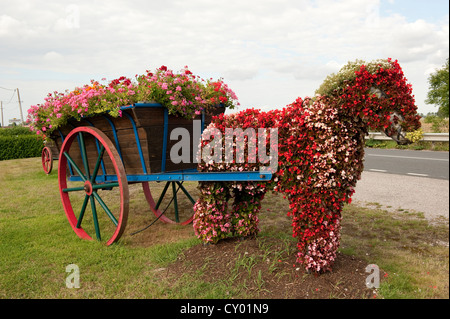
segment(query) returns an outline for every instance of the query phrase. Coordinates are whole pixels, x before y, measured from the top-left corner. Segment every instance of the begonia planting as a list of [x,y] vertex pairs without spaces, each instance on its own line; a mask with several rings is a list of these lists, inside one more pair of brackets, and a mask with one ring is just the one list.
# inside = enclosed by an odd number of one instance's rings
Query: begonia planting
[[[331,270],[339,247],[341,228],[341,214],[344,204],[350,203],[354,188],[363,171],[364,147],[364,138],[369,129],[385,131],[388,136],[401,136],[402,132],[418,129],[420,125],[411,85],[407,81],[398,62],[389,59],[373,61],[367,64],[362,61],[351,62],[337,74],[329,76],[313,98],[298,99],[281,110],[264,112],[254,109],[248,109],[235,114],[217,116],[206,130],[204,135],[214,128],[224,133],[226,128],[278,128],[278,167],[270,182],[200,182],[201,196],[195,205],[194,228],[197,235],[204,243],[215,243],[219,240],[231,236],[253,237],[258,234],[258,215],[265,192],[269,190],[282,192],[289,201],[288,215],[292,218],[292,234],[297,240],[297,260],[309,271],[320,273]],[[236,161],[228,163],[201,162],[199,171],[258,171],[259,164],[249,160],[242,164]],[[202,141],[203,150],[209,141]],[[240,137],[248,142],[248,136]]]

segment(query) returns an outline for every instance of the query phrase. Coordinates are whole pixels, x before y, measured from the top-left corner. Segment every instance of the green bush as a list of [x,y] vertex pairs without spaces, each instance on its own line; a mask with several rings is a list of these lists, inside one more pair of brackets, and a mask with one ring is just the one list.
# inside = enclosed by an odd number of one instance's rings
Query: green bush
[[449,130],[449,119],[447,118],[440,117],[435,114],[428,114],[424,119],[424,123],[432,124],[432,132],[435,133],[448,132]]
[[399,149],[420,150],[424,150],[445,151],[449,151],[449,142],[440,142],[420,141],[407,145],[399,145],[394,141],[386,141],[371,139],[365,140],[365,146],[369,148],[392,149]]
[[33,135],[26,134],[26,135],[4,135],[0,133],[0,160],[5,160],[22,158],[35,157],[40,157],[43,147],[43,141],[33,134]]
[[36,135],[36,133],[32,131],[27,127],[19,126],[10,126],[12,127],[0,128],[0,136],[8,136],[27,135]]

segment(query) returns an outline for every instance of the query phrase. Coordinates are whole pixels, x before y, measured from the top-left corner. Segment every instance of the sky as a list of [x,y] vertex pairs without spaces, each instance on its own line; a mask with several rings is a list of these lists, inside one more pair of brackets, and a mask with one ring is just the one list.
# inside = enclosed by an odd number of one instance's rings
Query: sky
[[241,105],[238,110],[253,108],[265,110],[282,108],[291,103],[298,97],[312,96],[327,75],[336,72],[349,61],[392,58],[398,60],[412,87],[419,113],[437,112],[437,106],[425,104],[430,73],[443,66],[449,55],[449,6],[446,0],[231,0],[224,1],[210,0],[107,0],[69,0],[0,0],[0,99],[3,103],[4,122],[21,117],[16,88],[19,90],[24,120],[29,106],[43,103],[47,94],[55,91],[63,92],[103,78],[110,80],[123,76],[134,77],[164,65],[177,72],[186,66],[195,74],[203,78],[222,78],[237,95]]

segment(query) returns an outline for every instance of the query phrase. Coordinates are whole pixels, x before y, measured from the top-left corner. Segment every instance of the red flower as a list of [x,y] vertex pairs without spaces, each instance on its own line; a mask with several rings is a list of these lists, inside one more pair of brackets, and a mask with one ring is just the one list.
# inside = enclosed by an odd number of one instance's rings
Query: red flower
[[[316,273],[331,270],[340,241],[341,213],[344,203],[350,203],[356,183],[360,178],[363,170],[364,145],[361,141],[368,128],[379,129],[391,127],[390,114],[396,112],[403,115],[405,127],[416,127],[419,123],[413,96],[400,67],[397,61],[388,60],[390,67],[381,67],[373,73],[369,72],[370,67],[363,65],[355,72],[356,78],[346,82],[346,86],[332,94],[319,96],[313,100],[309,98],[299,98],[283,109],[266,112],[253,109],[248,109],[234,114],[217,116],[211,125],[223,132],[227,128],[278,128],[278,171],[273,175],[273,180],[265,184],[261,183],[244,182],[225,185],[221,182],[213,183],[201,183],[200,188],[203,194],[214,193],[218,190],[225,187],[234,201],[232,208],[226,206],[226,196],[221,193],[219,197],[206,195],[198,202],[194,227],[198,236],[207,241],[213,241],[231,234],[257,234],[257,219],[249,216],[256,216],[260,209],[260,202],[267,190],[275,190],[284,193],[284,197],[289,200],[288,216],[292,217],[292,234],[297,240],[297,262]],[[259,169],[259,164],[250,162],[241,164],[233,162],[225,164],[199,164],[199,171],[209,171],[246,170]],[[368,92],[373,87],[379,88],[388,97],[379,97]],[[214,91],[222,94],[222,82],[213,82]],[[216,219],[230,221],[231,225],[228,229],[218,222],[213,223]],[[219,101],[223,101],[224,96],[219,96]],[[215,237],[206,237],[215,232]],[[212,203],[220,202],[221,207]]]

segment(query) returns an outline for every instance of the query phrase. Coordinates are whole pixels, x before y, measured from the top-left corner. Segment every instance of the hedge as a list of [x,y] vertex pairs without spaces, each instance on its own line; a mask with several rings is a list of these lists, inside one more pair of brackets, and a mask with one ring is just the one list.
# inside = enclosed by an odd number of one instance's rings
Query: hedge
[[43,147],[43,143],[42,139],[38,139],[35,135],[21,135],[11,136],[0,134],[0,160],[5,160],[23,158],[36,157],[40,157]]
[[11,127],[0,128],[0,136],[8,136],[27,135],[36,135],[35,132],[31,131],[29,127],[19,126],[9,126]]

